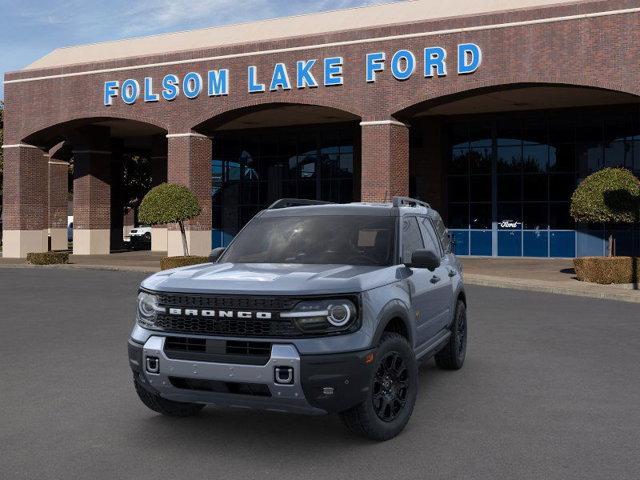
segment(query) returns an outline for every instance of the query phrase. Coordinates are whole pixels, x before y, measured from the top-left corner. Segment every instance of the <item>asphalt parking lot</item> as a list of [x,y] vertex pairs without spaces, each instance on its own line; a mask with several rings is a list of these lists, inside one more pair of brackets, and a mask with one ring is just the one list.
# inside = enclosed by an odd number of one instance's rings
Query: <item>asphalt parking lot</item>
[[640,479],[640,307],[636,304],[482,287],[469,287],[470,335],[466,368],[455,373],[438,371],[431,362],[422,365],[418,401],[412,419],[402,436],[381,445],[350,436],[336,417],[307,417],[247,411],[205,409],[199,417],[186,419],[164,418],[146,409],[135,396],[127,363],[126,341],[134,316],[136,288],[143,274],[105,271],[1,268],[0,277],[0,479],[24,479],[290,479],[324,478],[333,479]]

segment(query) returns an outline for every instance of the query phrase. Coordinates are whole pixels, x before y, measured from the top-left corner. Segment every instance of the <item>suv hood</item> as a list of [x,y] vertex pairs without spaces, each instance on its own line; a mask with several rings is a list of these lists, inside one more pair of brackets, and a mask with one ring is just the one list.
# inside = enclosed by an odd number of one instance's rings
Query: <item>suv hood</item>
[[159,272],[143,281],[141,287],[154,291],[189,293],[214,293],[263,295],[267,294],[282,295],[292,294],[297,295],[307,295],[341,293],[357,293],[397,281],[398,267],[298,264],[245,264],[223,263],[221,264],[204,264]]

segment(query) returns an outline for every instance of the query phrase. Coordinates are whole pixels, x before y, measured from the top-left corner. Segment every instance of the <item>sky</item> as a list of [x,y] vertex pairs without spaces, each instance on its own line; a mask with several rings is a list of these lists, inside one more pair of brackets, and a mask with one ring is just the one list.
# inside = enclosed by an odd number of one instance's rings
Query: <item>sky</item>
[[[391,2],[395,0],[112,0],[108,2],[95,0],[0,0],[0,75],[23,68],[56,48],[161,33],[186,30],[292,15]],[[0,83],[0,99],[4,99],[4,88]]]

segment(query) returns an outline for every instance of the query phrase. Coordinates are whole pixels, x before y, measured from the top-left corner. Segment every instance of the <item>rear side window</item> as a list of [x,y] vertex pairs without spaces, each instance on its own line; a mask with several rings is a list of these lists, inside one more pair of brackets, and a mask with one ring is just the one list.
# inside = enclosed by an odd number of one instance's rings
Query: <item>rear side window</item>
[[444,255],[443,254],[440,243],[429,218],[424,217],[420,219],[423,229],[423,233],[425,248],[431,250],[440,256]]
[[441,217],[436,213],[432,218],[433,224],[437,235],[440,240],[442,246],[444,250],[445,254],[451,253],[451,244],[448,231]]
[[418,223],[416,217],[405,217],[402,221],[402,263],[411,263],[412,255],[415,250],[422,249],[424,248],[424,244]]

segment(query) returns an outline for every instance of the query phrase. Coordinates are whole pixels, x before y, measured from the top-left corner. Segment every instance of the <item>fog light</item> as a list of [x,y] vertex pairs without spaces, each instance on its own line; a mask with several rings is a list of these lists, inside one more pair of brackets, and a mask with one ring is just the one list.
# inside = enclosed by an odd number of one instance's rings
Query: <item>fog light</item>
[[293,367],[275,367],[275,382],[279,384],[293,384]]
[[159,362],[157,357],[151,357],[147,356],[145,361],[146,371],[149,373],[155,374],[159,373]]

